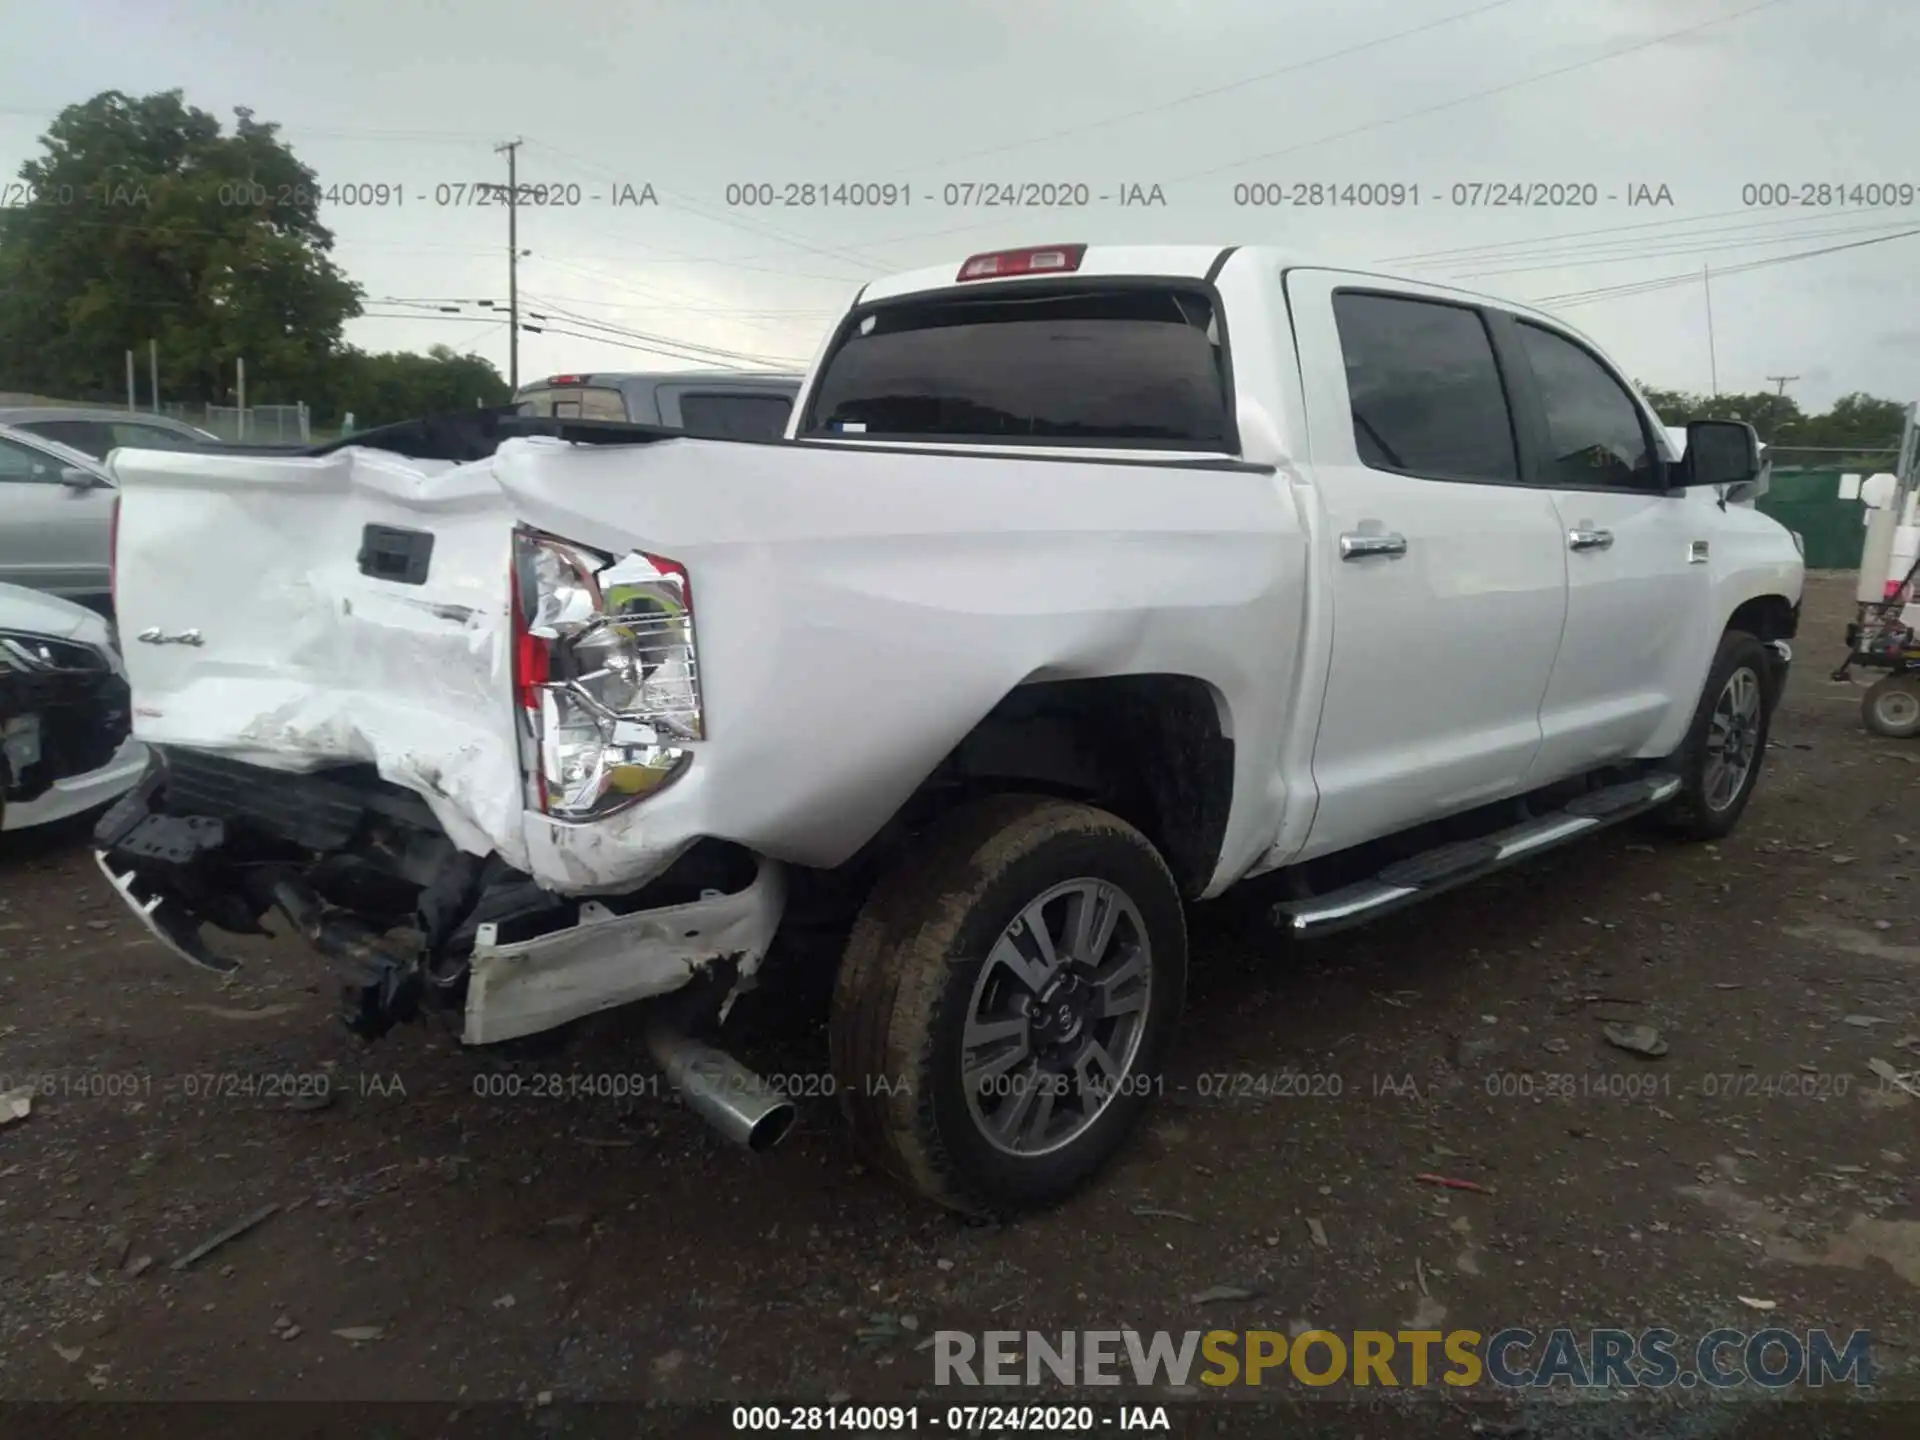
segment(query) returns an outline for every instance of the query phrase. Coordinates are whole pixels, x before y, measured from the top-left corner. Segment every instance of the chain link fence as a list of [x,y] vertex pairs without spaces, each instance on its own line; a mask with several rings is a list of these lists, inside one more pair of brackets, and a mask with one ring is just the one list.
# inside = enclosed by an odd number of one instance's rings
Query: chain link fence
[[268,444],[279,443],[308,443],[311,438],[310,412],[304,402],[241,407],[208,405],[199,419],[187,414],[180,417],[226,440]]

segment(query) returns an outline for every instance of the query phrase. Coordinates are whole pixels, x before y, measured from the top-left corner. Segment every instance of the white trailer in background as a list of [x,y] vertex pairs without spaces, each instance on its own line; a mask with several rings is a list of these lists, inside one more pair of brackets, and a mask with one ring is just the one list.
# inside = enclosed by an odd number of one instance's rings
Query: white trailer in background
[[1854,666],[1886,671],[1863,696],[1863,720],[1869,731],[1898,738],[1920,735],[1920,583],[1920,467],[1916,467],[1916,418],[1920,406],[1909,404],[1896,470],[1872,475],[1859,484],[1859,496],[1865,507],[1866,536],[1856,590],[1857,616],[1847,633],[1849,656],[1833,677],[1846,680]]

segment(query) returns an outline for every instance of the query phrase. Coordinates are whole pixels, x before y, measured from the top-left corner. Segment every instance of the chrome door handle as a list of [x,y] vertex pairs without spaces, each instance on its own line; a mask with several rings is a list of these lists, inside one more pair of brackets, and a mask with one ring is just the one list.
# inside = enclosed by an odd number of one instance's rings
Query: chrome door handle
[[1569,548],[1575,551],[1603,550],[1611,547],[1614,538],[1611,531],[1602,529],[1591,529],[1575,528],[1568,532]]
[[1408,543],[1403,536],[1396,534],[1378,534],[1348,533],[1340,536],[1340,552],[1342,560],[1352,560],[1375,556],[1401,556],[1407,553]]

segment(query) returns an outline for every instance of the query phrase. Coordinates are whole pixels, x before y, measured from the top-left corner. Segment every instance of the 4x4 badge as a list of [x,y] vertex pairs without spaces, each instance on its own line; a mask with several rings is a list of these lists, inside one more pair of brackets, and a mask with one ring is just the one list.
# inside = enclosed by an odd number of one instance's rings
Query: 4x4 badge
[[205,643],[199,629],[191,629],[174,633],[164,632],[157,628],[150,628],[139,633],[136,638],[143,643],[159,645],[172,644],[180,644],[198,647]]

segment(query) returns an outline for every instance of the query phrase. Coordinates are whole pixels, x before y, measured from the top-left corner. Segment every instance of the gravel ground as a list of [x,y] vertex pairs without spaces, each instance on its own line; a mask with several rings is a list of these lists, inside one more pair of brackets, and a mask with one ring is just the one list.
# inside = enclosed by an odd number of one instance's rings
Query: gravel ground
[[[627,1017],[609,1016],[551,1053],[467,1054],[443,1031],[412,1029],[363,1047],[333,1021],[324,969],[296,943],[243,944],[241,977],[222,985],[146,941],[92,866],[83,827],[10,839],[0,856],[0,1078],[40,1086],[29,1117],[0,1128],[0,1398],[11,1400],[436,1401],[525,1418],[587,1400],[949,1401],[924,1347],[934,1329],[1396,1329],[1816,1327],[1873,1331],[1881,1396],[1920,1396],[1920,1104],[1883,1074],[1920,1071],[1920,746],[1866,735],[1854,688],[1830,683],[1852,578],[1816,576],[1764,780],[1739,832],[1720,845],[1684,846],[1624,828],[1352,934],[1291,954],[1212,907],[1196,911],[1193,995],[1164,1098],[1106,1181],[1060,1211],[1009,1227],[973,1226],[901,1194],[857,1163],[828,1097],[805,1099],[793,1138],[760,1158],[730,1150],[656,1084]],[[1780,1407],[1692,1404],[1671,1392],[1630,1404],[1478,1405],[1401,1394],[1369,1406],[1370,1423],[1488,1424],[1492,1433],[1722,1436]],[[766,1072],[824,1072],[825,1038],[810,1007],[761,1007],[746,1054]],[[1920,1434],[1920,1414],[1827,1398],[1817,1418],[1848,1433]],[[1191,1402],[1180,1422],[1275,1434],[1244,1405]],[[1610,1044],[1607,1025],[1653,1025],[1669,1048],[1653,1060]],[[184,1270],[176,1259],[270,1204],[279,1210]],[[1471,1181],[1486,1193],[1418,1182],[1422,1172]]]

